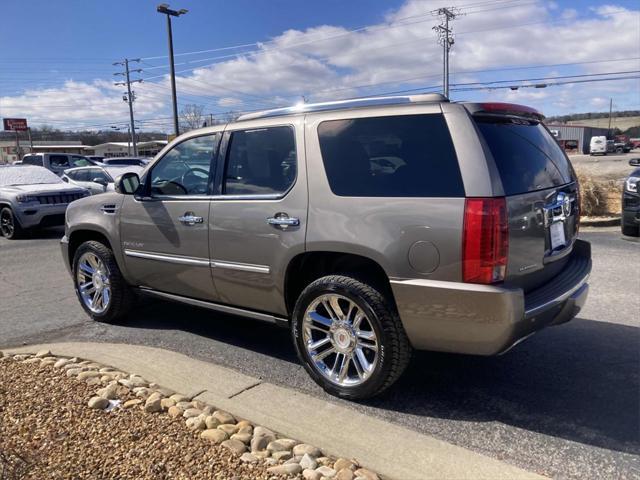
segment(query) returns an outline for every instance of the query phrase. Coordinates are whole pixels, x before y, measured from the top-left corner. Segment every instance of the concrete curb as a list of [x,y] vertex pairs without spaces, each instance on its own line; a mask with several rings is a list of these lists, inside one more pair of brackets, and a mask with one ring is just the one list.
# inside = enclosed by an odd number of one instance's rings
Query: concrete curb
[[183,394],[189,395],[243,418],[306,443],[315,445],[331,455],[357,459],[361,464],[389,478],[407,480],[444,479],[540,479],[544,477],[397,425],[359,413],[345,406],[321,400],[309,395],[270,384],[232,370],[200,361],[172,351],[138,345],[70,342],[36,345],[4,350],[5,354],[32,353],[46,349],[55,355],[84,358],[140,375],[149,381]]
[[614,217],[616,218],[594,219],[581,219],[580,225],[584,227],[602,227],[619,226],[621,222],[621,217]]

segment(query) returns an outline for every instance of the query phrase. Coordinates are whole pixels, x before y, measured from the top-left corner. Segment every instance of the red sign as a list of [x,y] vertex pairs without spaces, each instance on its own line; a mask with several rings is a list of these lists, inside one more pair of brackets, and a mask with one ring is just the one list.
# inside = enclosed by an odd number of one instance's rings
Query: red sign
[[4,126],[4,130],[15,131],[28,131],[27,123],[27,119],[15,118],[4,118],[3,120]]

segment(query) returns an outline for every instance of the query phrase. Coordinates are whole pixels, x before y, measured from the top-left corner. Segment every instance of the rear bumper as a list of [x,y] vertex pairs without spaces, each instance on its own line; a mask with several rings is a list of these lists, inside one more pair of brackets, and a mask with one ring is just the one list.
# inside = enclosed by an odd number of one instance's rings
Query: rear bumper
[[392,280],[391,284],[402,322],[412,344],[417,349],[481,355],[491,355],[504,352],[527,337],[544,327],[567,322],[576,316],[585,303],[588,293],[587,281],[591,270],[591,252],[589,242],[577,240],[566,268],[557,276],[542,287],[525,295],[521,289],[420,279],[410,280]]

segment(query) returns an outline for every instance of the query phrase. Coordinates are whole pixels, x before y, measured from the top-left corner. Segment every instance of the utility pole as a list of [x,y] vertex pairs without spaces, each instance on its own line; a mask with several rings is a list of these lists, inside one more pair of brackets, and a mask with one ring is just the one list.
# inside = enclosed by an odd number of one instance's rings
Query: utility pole
[[438,43],[443,46],[443,94],[447,97],[449,97],[449,53],[454,43],[454,39],[452,35],[452,31],[449,26],[449,22],[455,19],[460,13],[454,8],[443,8],[445,7],[432,11],[431,13],[440,17],[441,19],[441,24],[432,28],[438,33]]
[[610,139],[611,137],[611,131],[612,113],[612,98],[610,98],[610,105],[609,116],[608,135]]
[[122,65],[126,68],[124,72],[117,72],[113,75],[124,75],[126,80],[127,81],[114,83],[117,86],[122,85],[122,86],[126,85],[127,89],[127,93],[123,97],[124,101],[128,102],[130,117],[130,140],[133,147],[133,155],[138,156],[135,134],[135,128],[133,108],[133,103],[135,100],[135,93],[131,89],[131,83],[143,82],[143,79],[130,80],[130,73],[138,72],[142,72],[142,69],[129,70],[129,62],[140,62],[140,59],[132,59],[130,60],[125,58],[122,62],[116,62],[112,65]]
[[157,6],[157,12],[166,15],[167,21],[169,55],[170,73],[172,96],[172,102],[174,122],[174,132],[177,137],[179,134],[179,126],[177,104],[177,100],[175,74],[173,44],[172,29],[171,16],[178,17],[187,13],[189,11],[185,9],[176,10],[170,9],[168,4],[161,4]]

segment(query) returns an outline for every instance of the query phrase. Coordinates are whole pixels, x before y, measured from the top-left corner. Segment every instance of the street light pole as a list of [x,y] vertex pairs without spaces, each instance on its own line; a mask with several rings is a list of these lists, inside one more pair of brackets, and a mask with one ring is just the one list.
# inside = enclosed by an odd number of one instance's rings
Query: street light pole
[[174,123],[174,132],[177,137],[179,134],[179,128],[177,104],[177,100],[175,76],[174,56],[173,49],[172,27],[171,18],[173,16],[178,17],[188,12],[186,9],[174,10],[170,9],[168,4],[159,4],[156,11],[166,15],[167,19],[168,44],[169,50],[170,73],[172,96],[172,103]]

